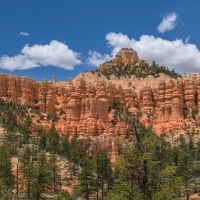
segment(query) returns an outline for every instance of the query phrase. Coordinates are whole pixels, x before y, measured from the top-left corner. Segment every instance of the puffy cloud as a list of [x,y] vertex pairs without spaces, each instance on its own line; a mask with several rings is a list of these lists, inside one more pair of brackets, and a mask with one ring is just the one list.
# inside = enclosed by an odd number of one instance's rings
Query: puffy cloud
[[81,64],[81,60],[78,59],[80,54],[77,53],[69,49],[67,45],[62,43],[55,40],[53,40],[49,44],[43,45],[39,45],[37,44],[30,47],[29,45],[25,45],[20,54],[17,55],[12,57],[6,56],[6,55],[0,58],[0,68],[6,69],[9,70],[21,70],[33,68],[41,66],[47,66],[49,65],[69,70],[73,69],[75,65],[77,65]]
[[[111,32],[106,35],[106,39],[108,43],[111,48],[111,53],[109,56],[108,54],[101,56],[99,53],[98,57],[95,57],[96,59],[95,63],[103,62],[102,57],[107,58],[112,57],[122,48],[131,48],[138,52],[138,56],[142,59],[147,60],[150,65],[152,61],[155,61],[161,65],[164,65],[168,67],[172,70],[173,68],[182,75],[184,71],[191,73],[197,73],[200,68],[200,52],[196,45],[188,43],[188,38],[185,43],[180,39],[178,39],[171,41],[149,35],[143,35],[136,41],[133,37],[131,40],[128,36],[121,33],[115,33]],[[90,56],[88,60],[91,58]]]
[[88,61],[89,64],[97,67],[101,64],[106,62],[110,60],[111,60],[111,56],[107,54],[102,55],[99,53],[95,51],[89,51],[88,54],[89,54]]
[[23,36],[28,36],[30,35],[26,32],[20,32],[19,34]]
[[159,24],[158,28],[158,32],[163,33],[170,30],[174,29],[175,25],[176,27],[177,14],[173,12],[171,13],[169,13],[164,16],[161,23]]

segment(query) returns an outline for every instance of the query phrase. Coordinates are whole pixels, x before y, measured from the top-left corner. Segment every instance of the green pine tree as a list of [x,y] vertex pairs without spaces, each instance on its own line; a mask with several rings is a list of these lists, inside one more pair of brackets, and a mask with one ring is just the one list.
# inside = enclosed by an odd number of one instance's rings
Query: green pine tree
[[33,171],[32,188],[32,195],[35,200],[37,200],[41,199],[41,194],[49,190],[52,182],[51,180],[51,176],[52,172],[50,166],[50,164],[47,158],[46,153],[47,152],[42,151],[37,154],[37,160],[34,162],[33,167],[34,168]]
[[58,188],[58,186],[60,182],[60,178],[59,174],[60,170],[59,161],[56,154],[53,153],[51,154],[50,163],[51,174],[53,186],[53,192],[56,193],[56,191]]
[[79,185],[81,188],[82,194],[83,194],[85,198],[84,199],[88,200],[90,199],[90,195],[94,193],[95,189],[95,182],[94,177],[95,179],[93,168],[94,164],[93,166],[92,160],[90,160],[87,156],[83,158],[82,158],[80,163],[82,168],[80,172],[78,174]]
[[24,187],[25,191],[23,191],[23,195],[24,194],[26,198],[31,199],[32,189],[32,182],[34,170],[34,168],[31,149],[30,147],[25,147],[25,148],[20,158],[19,159],[20,163],[19,170],[23,177],[22,184]]
[[70,156],[69,161],[73,163],[73,169],[71,166],[70,168],[73,172],[74,177],[76,174],[76,167],[79,163],[80,161],[80,157],[79,153],[78,146],[77,147],[78,142],[76,138],[77,137],[73,137],[70,142],[69,149],[69,154]]
[[5,144],[4,144],[0,146],[0,197],[2,197],[7,193],[12,193],[12,191],[14,187],[14,177],[12,173],[11,155],[8,148]]
[[196,160],[200,161],[200,141],[198,141],[196,145],[195,154],[195,160]]
[[177,173],[181,178],[184,184],[185,190],[185,194],[186,200],[189,200],[189,197],[191,193],[192,189],[190,184],[190,180],[192,177],[192,158],[190,154],[190,153],[183,149],[182,149],[179,154],[178,161],[177,165],[178,163]]
[[104,148],[98,150],[95,155],[95,170],[97,178],[96,181],[96,189],[97,199],[99,195],[99,190],[101,190],[101,194],[102,200],[104,197],[105,186],[107,186],[107,192],[111,188],[113,184],[112,173],[111,163],[109,158],[108,155],[108,150]]

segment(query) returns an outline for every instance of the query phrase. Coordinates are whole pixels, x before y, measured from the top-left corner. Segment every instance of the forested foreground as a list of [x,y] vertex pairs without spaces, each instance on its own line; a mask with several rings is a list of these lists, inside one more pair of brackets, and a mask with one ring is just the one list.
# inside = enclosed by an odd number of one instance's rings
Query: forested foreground
[[[156,136],[152,131],[150,127],[146,128],[140,124],[138,120],[134,120],[130,123],[132,126],[132,133],[122,142],[120,135],[114,139],[118,149],[118,156],[115,163],[110,163],[109,152],[105,149],[98,149],[96,145],[91,138],[85,139],[80,139],[75,135],[70,141],[67,133],[62,136],[56,132],[54,123],[55,119],[49,116],[47,118],[52,125],[49,131],[42,129],[39,122],[35,134],[31,132],[31,113],[37,113],[43,118],[44,116],[38,111],[29,107],[17,106],[11,102],[7,103],[0,99],[0,122],[5,131],[1,134],[0,157],[0,199],[4,200],[17,199],[32,199],[36,200],[41,199],[68,200],[83,199],[132,200],[148,200],[189,199],[190,195],[200,193],[200,142],[194,141],[192,135],[189,134],[185,137],[181,136],[176,144],[172,144],[166,141],[164,135],[160,137]],[[94,131],[93,139],[99,135]]]

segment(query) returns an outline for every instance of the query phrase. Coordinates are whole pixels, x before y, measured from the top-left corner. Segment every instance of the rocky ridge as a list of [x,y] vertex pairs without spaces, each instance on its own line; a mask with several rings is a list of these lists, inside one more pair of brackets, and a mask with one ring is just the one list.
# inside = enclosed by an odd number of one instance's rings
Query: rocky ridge
[[[94,132],[101,136],[106,137],[112,149],[112,142],[110,138],[114,137],[119,134],[124,137],[131,132],[130,127],[125,122],[115,121],[115,115],[113,109],[113,101],[124,112],[125,110],[134,113],[141,113],[141,121],[146,125],[152,125],[157,134],[165,133],[169,135],[178,135],[187,131],[199,133],[199,128],[198,123],[194,119],[199,119],[198,110],[200,107],[200,73],[197,75],[188,75],[184,74],[184,77],[175,79],[162,74],[157,78],[150,76],[144,79],[131,78],[127,79],[126,78],[118,79],[114,78],[107,80],[104,76],[100,77],[96,76],[90,72],[83,74],[79,74],[73,81],[70,77],[67,82],[56,82],[55,76],[52,81],[45,80],[38,82],[27,77],[17,77],[10,75],[0,74],[0,97],[21,105],[28,105],[45,113],[53,116],[55,115],[59,116],[56,122],[56,130],[62,134],[69,133],[70,136],[77,134],[81,137],[93,136]],[[135,52],[131,50],[122,49],[113,61],[99,67],[109,67],[110,63],[114,63],[117,65],[129,63],[133,63],[137,65],[141,63],[146,63],[146,61],[140,60]],[[41,126],[47,129],[51,126],[45,121],[40,120]],[[38,118],[36,116],[33,120],[33,127],[36,127]]]
[[147,76],[151,76],[155,78],[159,77],[162,75],[166,75],[173,78],[182,77],[180,74],[176,73],[174,69],[169,71],[168,67],[161,65],[161,66],[154,61],[152,61],[152,65],[149,65],[147,61],[139,59],[137,52],[131,49],[128,49],[122,48],[116,55],[112,60],[101,65],[93,72],[92,70],[93,75],[95,76],[95,75],[99,77],[103,76],[107,78],[109,80],[115,78],[119,79],[123,78],[127,79],[134,78],[143,79],[149,77]]

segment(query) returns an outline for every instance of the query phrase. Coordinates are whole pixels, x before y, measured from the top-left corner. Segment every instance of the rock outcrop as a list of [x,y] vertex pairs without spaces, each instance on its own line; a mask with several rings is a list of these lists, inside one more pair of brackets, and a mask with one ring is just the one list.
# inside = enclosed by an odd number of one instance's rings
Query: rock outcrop
[[100,64],[99,70],[105,69],[109,68],[113,66],[117,66],[134,65],[139,65],[137,66],[146,64],[148,65],[147,61],[139,59],[136,51],[135,51],[131,49],[122,48],[111,61],[105,63],[101,65]]

